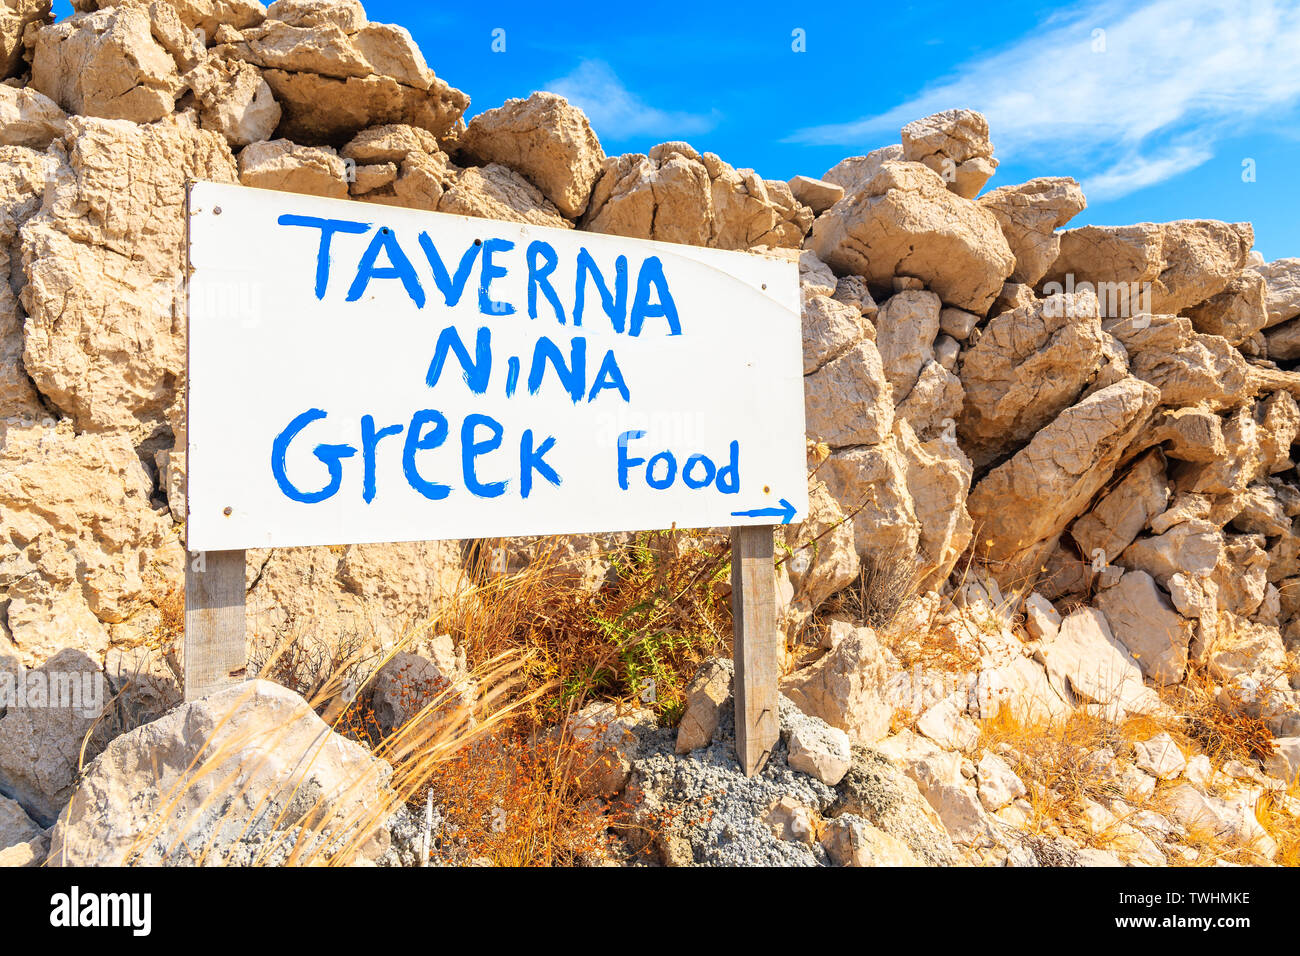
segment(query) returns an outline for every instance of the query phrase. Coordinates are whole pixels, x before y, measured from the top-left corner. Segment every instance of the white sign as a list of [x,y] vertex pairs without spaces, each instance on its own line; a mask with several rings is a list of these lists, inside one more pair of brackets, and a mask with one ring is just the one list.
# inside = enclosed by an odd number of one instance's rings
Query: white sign
[[779,523],[801,519],[807,507],[798,270],[791,262],[745,254],[199,182],[190,191],[188,547],[205,550]]

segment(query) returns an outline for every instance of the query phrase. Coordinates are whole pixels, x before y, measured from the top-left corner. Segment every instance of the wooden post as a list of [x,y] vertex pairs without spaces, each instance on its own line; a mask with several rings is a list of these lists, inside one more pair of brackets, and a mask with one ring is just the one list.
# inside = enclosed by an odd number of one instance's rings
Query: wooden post
[[184,691],[186,701],[194,700],[243,680],[246,673],[245,616],[245,551],[200,552],[187,555],[184,660]]
[[774,544],[772,526],[733,527],[731,532],[734,681],[736,748],[742,769],[748,777],[761,771],[776,743],[779,733],[778,695],[779,651],[775,612]]

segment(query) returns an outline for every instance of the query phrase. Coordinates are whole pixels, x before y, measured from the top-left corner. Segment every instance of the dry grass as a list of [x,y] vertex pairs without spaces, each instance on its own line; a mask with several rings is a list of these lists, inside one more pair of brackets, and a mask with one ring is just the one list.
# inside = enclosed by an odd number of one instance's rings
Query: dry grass
[[683,688],[700,664],[710,656],[729,653],[731,624],[729,597],[730,549],[725,541],[702,541],[678,531],[641,533],[628,545],[606,556],[613,566],[614,579],[598,590],[584,588],[558,558],[544,555],[519,574],[485,580],[442,612],[433,624],[437,632],[451,634],[474,662],[512,651],[521,655],[523,680],[526,687],[552,686],[555,690],[542,696],[538,721],[552,723],[593,699],[620,700],[646,706],[670,724],[680,716]]

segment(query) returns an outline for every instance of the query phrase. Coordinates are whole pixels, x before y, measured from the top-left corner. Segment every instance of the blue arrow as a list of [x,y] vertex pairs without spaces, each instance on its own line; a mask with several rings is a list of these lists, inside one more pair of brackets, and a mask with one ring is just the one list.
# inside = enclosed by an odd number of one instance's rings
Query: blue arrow
[[781,518],[780,524],[790,524],[796,513],[795,507],[785,499],[781,497],[780,502],[781,508],[763,508],[744,511],[731,512],[733,517],[768,517]]

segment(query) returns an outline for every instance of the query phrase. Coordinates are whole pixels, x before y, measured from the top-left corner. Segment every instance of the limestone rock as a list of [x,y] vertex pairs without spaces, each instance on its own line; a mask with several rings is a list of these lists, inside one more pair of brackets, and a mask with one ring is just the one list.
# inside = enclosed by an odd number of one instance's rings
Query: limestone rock
[[289,857],[336,852],[343,862],[376,861],[389,846],[384,807],[396,799],[387,786],[392,769],[356,743],[334,734],[298,694],[267,681],[252,681],[183,705],[159,720],[116,738],[89,767],[53,831],[50,866],[121,865],[131,860],[146,865],[172,864],[282,862]]
[[1027,631],[1033,639],[1044,642],[1051,642],[1059,631],[1061,620],[1060,614],[1048,599],[1036,592],[1032,592],[1026,597],[1024,606]]
[[21,298],[28,314],[23,361],[36,386],[51,403],[72,418],[78,430],[123,431],[141,442],[160,432],[185,368],[183,287],[186,179],[235,182],[235,163],[223,138],[177,119],[144,126],[92,118],[71,117],[65,137],[52,150],[58,165],[39,212],[22,228],[23,266],[28,279]]
[[1107,561],[1114,559],[1146,529],[1153,518],[1165,512],[1170,500],[1163,456],[1156,450],[1145,454],[1129,467],[1128,471],[1098,502],[1089,512],[1075,521],[1070,532],[1083,554],[1091,558],[1100,550]]
[[953,192],[966,199],[973,199],[992,175],[998,164],[994,158],[987,120],[979,112],[963,109],[953,109],[934,114],[912,122],[902,128],[901,134],[904,158],[910,161],[923,163],[941,176]]
[[1102,360],[1103,336],[1095,297],[1083,292],[1070,295],[1056,295],[998,315],[988,321],[978,342],[964,352],[959,373],[966,396],[957,427],[963,444],[979,469],[1019,449],[1064,410],[1077,401]]
[[918,546],[919,563],[917,573],[921,586],[935,588],[942,586],[971,541],[974,524],[966,506],[973,473],[971,462],[954,442],[943,437],[921,442],[905,420],[896,426],[896,441],[905,461],[907,493],[911,500],[911,509],[919,525]]
[[[205,41],[210,43],[221,26],[241,30],[258,25],[266,18],[267,8],[257,0],[165,0],[166,4],[174,10],[179,20],[187,29],[202,31]],[[120,0],[74,0],[74,9],[87,11],[117,6]],[[356,0],[313,0],[318,5],[342,6],[345,2],[357,5]]]
[[891,388],[886,378],[880,354],[874,342],[864,339],[805,378],[805,411],[807,432],[810,439],[836,447],[877,444],[888,436],[893,426],[894,414]]
[[917,721],[916,729],[946,750],[966,751],[972,749],[979,739],[979,731],[972,721],[959,711],[951,696],[944,698],[926,710]]
[[298,146],[288,140],[280,139],[271,141],[254,143],[243,150],[239,157],[240,182],[246,186],[339,199],[348,197],[347,173],[344,163],[332,148]]
[[984,315],[1014,268],[1014,259],[993,214],[950,193],[939,176],[913,163],[887,162],[859,188],[816,219],[808,246],[837,272],[861,275],[873,283],[884,284],[899,275],[919,278],[948,305]]
[[876,341],[881,357],[886,378],[890,383],[896,405],[903,401],[916,383],[923,366],[933,359],[933,343],[939,332],[940,298],[933,293],[924,291],[909,291],[895,294],[881,306],[876,321]]
[[43,829],[31,819],[18,803],[0,794],[0,851],[35,840],[43,834]]
[[1300,315],[1300,258],[1285,258],[1262,265],[1254,265],[1252,269],[1264,277],[1266,283],[1265,298],[1265,305],[1267,316],[1266,328],[1271,328]]
[[391,544],[350,545],[344,548],[304,548],[248,552],[247,606],[250,662],[266,661],[285,641],[296,640],[343,660],[350,653],[372,650],[382,656],[425,628],[467,584],[459,542],[440,541]]
[[[0,418],[23,418],[34,422],[47,416],[22,361],[24,316],[14,292],[24,282],[15,248],[20,228],[40,207],[49,170],[48,159],[34,151],[20,146],[0,146]],[[0,85],[0,94],[9,88]]]
[[849,157],[842,160],[824,174],[822,180],[841,187],[846,195],[850,195],[873,176],[885,161],[904,161],[904,150],[900,143],[875,150],[864,156]]
[[1057,687],[1068,691],[1081,701],[1101,705],[1105,713],[1115,720],[1129,713],[1150,714],[1159,710],[1159,701],[1154,692],[1143,684],[1140,666],[1112,634],[1104,616],[1094,608],[1082,608],[1065,618],[1055,641],[1043,648],[1048,676]]
[[816,372],[828,362],[838,357],[875,331],[864,319],[859,309],[823,295],[812,295],[804,299],[802,314],[803,352],[803,368],[805,376]]
[[0,509],[5,532],[0,549],[0,585],[7,596],[7,637],[26,663],[40,662],[62,647],[75,647],[98,656],[109,640],[101,622],[122,622],[147,603],[159,602],[180,580],[184,556],[167,514],[155,512],[150,499],[152,484],[132,446],[122,435],[73,435],[66,425],[53,429],[38,425],[0,426]]
[[825,600],[857,579],[861,566],[855,543],[852,519],[848,517],[823,480],[814,477],[809,479],[809,506],[807,516],[802,522],[783,528],[786,551],[783,566],[793,588],[789,613],[794,617],[786,636],[791,636]]
[[[1246,264],[1246,258],[1255,238],[1249,223],[1230,224],[1211,220],[1182,220],[1160,224],[1146,223],[1115,227],[1086,226],[1061,233],[1060,255],[1045,278],[1050,283],[1059,283],[1068,288],[1085,282],[1093,284],[1105,318],[1118,318],[1145,312],[1156,314],[1176,314],[1221,293]],[[1141,294],[1144,307],[1133,307],[1136,296]]]
[[1010,277],[1011,281],[1031,286],[1037,285],[1059,256],[1060,240],[1057,231],[1086,207],[1086,201],[1078,183],[1069,177],[1043,177],[1019,185],[1000,187],[979,198],[978,203],[996,217],[1016,261],[1016,266]]
[[1268,358],[1278,361],[1293,361],[1300,358],[1300,321],[1289,320],[1268,330],[1266,336]]
[[782,736],[788,749],[788,763],[792,769],[803,772],[830,786],[838,784],[850,768],[852,761],[850,738],[844,730],[832,727],[820,719],[800,713],[795,706],[785,703],[782,716]]
[[949,307],[941,310],[940,315],[940,327],[943,332],[958,341],[965,342],[981,321],[981,317],[966,311]]
[[772,832],[778,840],[802,843],[812,845],[818,842],[823,823],[815,809],[802,804],[794,796],[786,795],[772,801],[762,813],[761,820]]
[[1161,393],[1161,404],[1177,407],[1203,402],[1218,408],[1233,406],[1248,392],[1249,368],[1244,357],[1221,336],[1194,333],[1191,321],[1185,318],[1157,314],[1123,318],[1106,323],[1106,330],[1122,343],[1129,357],[1129,368],[1132,374],[1158,387]]
[[871,744],[887,735],[894,708],[884,697],[887,672],[884,655],[873,630],[859,627],[838,642],[832,650],[812,665],[784,678],[780,685],[781,692],[803,713],[818,718],[832,727],[845,731],[854,744]]
[[844,186],[822,180],[799,175],[789,180],[788,185],[795,199],[812,210],[815,215],[823,212],[844,196]]
[[1224,337],[1232,346],[1240,346],[1268,324],[1268,314],[1266,306],[1266,283],[1262,275],[1252,270],[1246,270],[1234,277],[1222,291],[1186,312],[1197,332]]
[[336,26],[346,34],[352,35],[367,25],[368,21],[366,14],[359,0],[277,0],[266,10],[267,16],[296,27],[309,28],[330,25]]
[[0,7],[0,79],[8,78],[19,72],[22,62],[24,33],[29,24],[40,22],[49,16],[52,5],[51,0],[6,0]]
[[1135,763],[1141,769],[1161,780],[1171,780],[1182,774],[1187,765],[1186,759],[1173,739],[1168,733],[1163,732],[1143,741],[1139,741],[1134,744]]
[[475,689],[467,679],[464,649],[457,649],[450,635],[440,635],[429,640],[416,643],[398,652],[382,666],[370,683],[375,719],[387,734],[406,726],[431,704],[435,705],[430,719],[448,724],[463,717],[463,711],[472,711],[475,703]]
[[968,500],[969,512],[988,544],[988,556],[999,575],[1012,575],[1012,568],[1006,564],[1032,555],[1062,531],[1108,481],[1123,454],[1146,423],[1159,395],[1154,387],[1132,378],[1100,390],[1062,413],[1014,457],[992,470],[974,487]]
[[572,224],[562,217],[554,205],[542,195],[540,191],[520,175],[498,164],[491,164],[483,168],[473,167],[461,171],[442,195],[437,207],[440,212],[571,229]]
[[183,80],[193,92],[200,107],[201,127],[219,132],[233,149],[270,140],[281,118],[281,110],[260,71],[249,63],[208,58],[184,75]]
[[[949,425],[954,425],[963,408],[965,393],[960,379],[944,363],[947,349],[940,338],[934,349],[935,358],[925,362],[915,383],[897,405],[896,418],[908,422],[919,437],[928,441],[948,433]],[[957,351],[955,342],[949,338],[953,353]],[[952,355],[948,364],[956,365],[956,356]],[[955,437],[950,443],[955,447]]]
[[735,169],[710,152],[702,155],[685,143],[671,142],[655,146],[648,155],[630,154],[607,158],[581,222],[581,228],[602,233],[729,249],[747,249],[759,246],[798,248],[812,221],[812,212],[795,201],[786,183],[762,180],[751,170]]
[[28,706],[9,706],[0,719],[0,790],[12,797],[42,826],[50,826],[72,796],[84,745],[87,758],[93,757],[104,744],[99,734],[92,734],[109,699],[100,666],[82,651],[68,649],[54,655],[40,667],[26,674],[29,696],[34,685],[45,688],[46,694],[43,705],[29,700]]
[[733,665],[728,661],[714,658],[700,667],[685,690],[685,704],[676,739],[676,752],[682,754],[709,745],[717,732],[722,708],[729,705],[732,698]]
[[350,159],[359,164],[402,163],[414,153],[435,154],[440,152],[436,137],[425,129],[402,124],[388,124],[374,127],[360,131],[339,153],[345,159]]
[[909,571],[914,565],[921,531],[908,486],[908,464],[893,433],[879,444],[858,446],[835,451],[820,469],[819,474],[846,514],[852,515],[857,551],[878,566],[888,568],[900,563]]
[[171,114],[183,86],[174,59],[154,38],[148,13],[144,7],[127,5],[78,15],[37,31],[33,55],[32,86],[71,113],[108,119],[124,119],[139,123],[152,123]]
[[638,743],[638,735],[655,727],[654,716],[648,710],[636,709],[624,712],[610,702],[597,702],[588,705],[570,717],[567,723],[568,731],[581,750],[573,773],[579,790],[582,795],[609,798],[622,792],[632,772],[632,762]]
[[67,117],[54,101],[33,88],[16,88],[0,84],[0,145],[26,147],[37,150],[45,150],[52,140],[61,137],[66,127]]
[[603,166],[605,155],[585,115],[561,96],[538,91],[526,99],[510,99],[502,106],[475,116],[457,142],[458,152],[482,167],[496,162],[518,172],[541,190],[566,218],[575,219],[582,215]]
[[986,810],[993,812],[1028,794],[1027,788],[1008,763],[1003,759],[990,751],[986,751],[979,761],[976,768],[980,801]]
[[852,814],[844,814],[828,823],[821,842],[834,865],[849,867],[885,867],[920,866],[921,863],[905,843]]
[[863,818],[884,832],[902,841],[924,865],[949,866],[957,863],[957,854],[940,819],[922,795],[916,783],[910,779],[883,754],[867,748],[855,747],[853,751],[853,765],[839,786],[840,798],[828,812],[834,819],[849,814]]
[[1100,592],[1095,600],[1096,607],[1104,613],[1114,635],[1138,662],[1143,674],[1158,684],[1168,685],[1181,683],[1186,670],[1192,625],[1176,612],[1170,600],[1159,588],[1152,577],[1143,570],[1127,571],[1117,584]]

